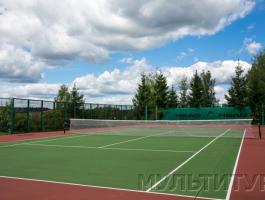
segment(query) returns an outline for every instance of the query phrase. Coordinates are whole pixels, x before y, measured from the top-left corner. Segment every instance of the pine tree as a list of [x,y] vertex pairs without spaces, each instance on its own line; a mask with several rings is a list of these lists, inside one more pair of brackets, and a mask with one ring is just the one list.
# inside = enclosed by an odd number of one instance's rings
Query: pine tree
[[265,51],[263,51],[255,57],[253,63],[252,62],[252,67],[247,76],[247,83],[249,103],[250,105],[255,119],[259,119],[259,118],[265,110]]
[[79,93],[78,91],[78,87],[77,89],[76,85],[75,83],[71,91],[70,92],[70,101],[73,103],[79,103],[77,104],[83,103],[85,102],[84,97],[84,95]]
[[202,106],[203,96],[203,86],[202,81],[200,77],[196,71],[191,81],[190,86],[189,103],[190,106],[193,107],[198,107]]
[[155,105],[160,108],[163,108],[167,107],[168,97],[168,89],[167,80],[163,73],[159,72],[160,73],[156,73],[154,77],[154,93]]
[[150,98],[151,91],[150,86],[148,83],[148,77],[144,74],[141,75],[141,80],[139,84],[135,95],[133,99],[133,104],[135,108],[136,115],[138,119],[144,119],[145,107],[147,105],[149,105],[151,99]]
[[176,92],[173,86],[172,86],[169,92],[168,99],[168,107],[170,108],[174,108],[178,106],[178,97]]
[[229,90],[228,91],[228,95],[225,95],[225,99],[227,100],[228,104],[229,105],[239,107],[243,107],[247,105],[247,87],[246,76],[243,75],[244,71],[238,61],[238,64],[235,69],[235,77],[232,78],[231,86]]
[[218,102],[215,96],[215,89],[214,91],[215,83],[215,78],[214,80],[211,76],[211,72],[210,71],[204,72],[204,70],[201,74],[201,78],[203,87],[203,91],[202,106],[206,107],[210,107],[213,106]]
[[71,96],[68,90],[68,87],[67,86],[63,84],[64,85],[61,85],[56,98],[55,97],[55,101],[60,102],[69,102],[71,98]]
[[179,100],[179,106],[182,107],[188,107],[188,91],[189,87],[188,84],[187,77],[184,76],[181,80],[179,84],[180,95]]

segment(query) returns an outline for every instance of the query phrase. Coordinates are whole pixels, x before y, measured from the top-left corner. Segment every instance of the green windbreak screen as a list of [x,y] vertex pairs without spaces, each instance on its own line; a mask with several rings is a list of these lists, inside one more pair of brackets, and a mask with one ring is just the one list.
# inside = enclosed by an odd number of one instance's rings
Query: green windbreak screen
[[251,109],[248,107],[241,108],[229,107],[213,107],[211,108],[175,108],[165,109],[163,112],[163,120],[198,120],[217,119],[247,119],[251,118]]

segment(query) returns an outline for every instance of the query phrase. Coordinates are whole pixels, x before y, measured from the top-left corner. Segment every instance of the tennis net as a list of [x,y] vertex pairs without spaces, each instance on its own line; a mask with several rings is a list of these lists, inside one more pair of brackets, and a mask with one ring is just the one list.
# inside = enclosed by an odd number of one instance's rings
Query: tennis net
[[171,136],[194,137],[215,137],[219,135],[224,131],[229,130],[223,137],[240,138],[244,135],[245,138],[258,138],[259,132],[258,126],[256,126],[251,124],[252,120],[250,119],[241,119],[219,120],[179,120],[181,121],[173,120],[158,120],[154,121],[138,120],[106,120],[84,119],[70,119],[70,133],[91,134],[123,135],[142,136],[154,135],[163,136]]

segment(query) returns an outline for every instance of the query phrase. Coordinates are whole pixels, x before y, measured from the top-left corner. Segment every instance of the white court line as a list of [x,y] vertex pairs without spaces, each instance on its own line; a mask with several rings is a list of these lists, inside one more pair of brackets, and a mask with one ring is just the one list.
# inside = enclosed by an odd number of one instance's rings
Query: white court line
[[[93,135],[91,134],[84,134],[80,135],[76,135],[68,136],[69,135],[57,136],[59,137],[54,136],[55,138],[47,140],[46,139],[45,137],[44,140],[40,140],[44,138],[36,138],[34,141],[30,142],[26,142],[25,144],[25,142],[13,144],[10,145],[0,146],[0,148],[8,147],[12,147],[26,144],[33,144],[43,142],[47,142],[61,140],[75,138],[86,136]],[[46,137],[49,138],[51,137]],[[19,142],[18,140],[17,142]]]
[[234,179],[238,163],[241,152],[242,147],[246,132],[246,129],[244,129],[244,133],[242,138],[241,141],[240,148],[239,148],[236,160],[232,174],[229,186],[226,197],[226,200],[229,200],[231,195],[233,183],[234,183]]
[[155,152],[161,152],[178,153],[193,153],[196,151],[181,151],[166,149],[162,150],[154,149],[141,149],[123,148],[101,148],[97,147],[81,146],[63,145],[54,145],[44,144],[40,144],[24,143],[23,145],[39,146],[48,147],[68,148],[72,148],[89,149],[93,149],[108,150],[112,150],[129,151],[138,151]]
[[174,169],[161,179],[152,186],[147,190],[145,191],[149,192],[156,187],[161,183],[167,178],[178,170],[192,159],[202,151],[215,141],[224,135],[232,129],[227,129],[227,130],[218,136],[216,137],[208,143],[194,154],[186,160],[180,165]]
[[163,135],[174,131],[171,130],[169,131],[168,131],[157,134],[150,135],[142,137],[132,139],[124,141],[119,142],[106,145],[98,147],[100,148],[104,148],[120,144],[127,143],[133,141],[141,140],[144,139],[155,136]]
[[180,197],[195,198],[199,198],[209,200],[226,200],[224,199],[220,199],[205,197],[193,196],[189,195],[175,194],[166,193],[152,192],[148,192],[139,190],[129,189],[117,188],[102,186],[89,185],[74,183],[65,182],[51,181],[39,179],[21,178],[17,177],[5,176],[1,176],[0,174],[0,178],[12,179],[17,180],[31,181],[47,183],[59,184],[64,185],[77,186],[91,188],[105,189],[112,190],[124,191],[138,193],[145,193],[157,195],[170,196]]

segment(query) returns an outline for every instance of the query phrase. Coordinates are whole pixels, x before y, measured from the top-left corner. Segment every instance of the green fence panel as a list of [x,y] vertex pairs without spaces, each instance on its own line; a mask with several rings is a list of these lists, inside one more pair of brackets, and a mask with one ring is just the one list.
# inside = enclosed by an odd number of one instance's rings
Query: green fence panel
[[10,123],[10,104],[11,100],[7,98],[0,98],[0,131],[1,133],[5,133],[8,132]]
[[210,108],[173,108],[165,109],[163,112],[163,119],[166,120],[210,120],[235,119],[250,119],[251,117],[251,111],[250,107],[239,108],[233,107],[214,107]]

